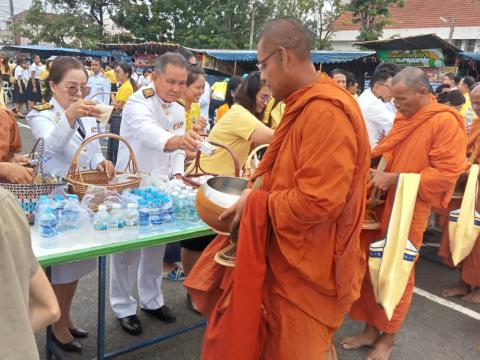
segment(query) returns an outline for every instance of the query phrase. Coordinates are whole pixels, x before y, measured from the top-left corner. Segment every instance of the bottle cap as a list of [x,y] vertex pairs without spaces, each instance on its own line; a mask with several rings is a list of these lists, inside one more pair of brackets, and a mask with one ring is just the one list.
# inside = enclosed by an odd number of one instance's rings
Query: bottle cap
[[57,201],[62,200],[64,200],[64,197],[60,195],[56,195],[54,199]]
[[147,200],[143,199],[140,199],[138,202],[139,205],[142,206],[146,206],[148,204]]

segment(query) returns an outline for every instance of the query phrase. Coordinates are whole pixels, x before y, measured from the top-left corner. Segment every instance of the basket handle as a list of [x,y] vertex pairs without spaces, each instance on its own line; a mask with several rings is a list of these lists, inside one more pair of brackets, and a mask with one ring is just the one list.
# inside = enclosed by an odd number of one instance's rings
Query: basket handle
[[[235,172],[235,176],[238,177],[240,176],[240,169],[241,171],[240,164],[238,158],[233,150],[227,145],[209,141],[209,143],[213,145],[224,149],[229,153],[232,158],[234,165]],[[190,175],[207,174],[209,174],[201,168],[200,160],[201,156],[201,152],[199,151],[198,150],[195,159],[194,166],[191,171],[188,172],[184,174],[184,177],[188,177]]]
[[80,178],[81,181],[83,181],[80,170],[78,161],[81,153],[84,147],[88,144],[92,142],[101,138],[110,138],[118,140],[122,142],[126,145],[128,149],[130,154],[129,159],[125,168],[123,172],[127,172],[128,169],[131,174],[138,174],[138,164],[133,150],[128,142],[125,138],[113,133],[106,133],[104,134],[98,134],[90,137],[84,141],[80,145],[77,150],[73,157],[68,174],[70,176],[74,176],[77,174]]
[[263,144],[253,149],[248,156],[244,166],[244,170],[250,170],[251,168],[251,162],[256,155],[258,151],[259,151],[265,148],[268,148],[269,144]]
[[[35,142],[29,155],[30,160],[35,160],[35,154],[37,154],[38,159],[36,165],[34,165],[34,169],[36,174],[40,174],[43,183],[44,181],[45,183],[44,167],[43,169],[44,161],[44,139],[43,137],[39,137]],[[38,154],[37,151],[37,147],[38,149]]]
[[[96,93],[95,95],[90,98],[90,100],[93,100],[96,96],[103,95],[108,95],[110,98],[111,93],[105,92],[99,92],[101,93]],[[108,105],[107,103],[106,105]]]

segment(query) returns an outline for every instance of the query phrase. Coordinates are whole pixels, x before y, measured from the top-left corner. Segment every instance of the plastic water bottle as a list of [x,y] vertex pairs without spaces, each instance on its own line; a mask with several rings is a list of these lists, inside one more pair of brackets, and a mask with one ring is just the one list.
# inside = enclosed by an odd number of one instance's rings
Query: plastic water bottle
[[138,225],[139,223],[139,216],[138,205],[135,203],[130,203],[127,205],[127,209],[125,215],[125,226],[130,227],[134,227]]
[[78,231],[80,228],[80,213],[79,209],[80,205],[79,201],[78,196],[73,194],[69,194],[64,202],[64,206],[60,213],[59,221],[57,229],[59,233],[74,231]]
[[160,200],[161,200],[162,220],[163,223],[172,223],[174,220],[174,206],[172,200],[168,195],[164,194],[162,194]]
[[120,204],[116,203],[112,205],[112,209],[110,214],[111,216],[111,229],[114,230],[120,230],[124,228],[125,224],[124,213]]
[[56,240],[50,240],[57,235],[57,229],[56,229],[58,221],[53,208],[47,208],[41,212],[40,212],[38,220],[39,228],[39,233],[41,237],[49,240],[45,240],[40,243],[43,248],[52,248],[56,246]]
[[161,203],[160,199],[157,198],[152,200],[150,214],[150,221],[152,225],[156,226],[161,225],[162,221],[162,214]]
[[175,210],[175,216],[177,221],[184,221],[186,216],[186,199],[185,195],[182,194],[178,196],[178,199],[177,204]]
[[56,196],[55,196],[54,200],[56,204],[55,205],[55,214],[57,217],[58,220],[61,217],[63,210],[65,206],[65,200],[63,196],[58,195]]
[[94,230],[99,232],[104,231],[108,231],[111,221],[111,216],[107,211],[107,207],[104,205],[99,205],[98,210],[98,211],[94,216],[93,224],[94,226]]
[[147,200],[143,199],[138,201],[139,209],[139,225],[142,227],[146,227],[150,226],[151,222],[150,215],[150,208],[148,204]]
[[188,220],[194,222],[198,221],[199,219],[196,209],[196,197],[195,193],[191,192],[190,192],[187,199]]

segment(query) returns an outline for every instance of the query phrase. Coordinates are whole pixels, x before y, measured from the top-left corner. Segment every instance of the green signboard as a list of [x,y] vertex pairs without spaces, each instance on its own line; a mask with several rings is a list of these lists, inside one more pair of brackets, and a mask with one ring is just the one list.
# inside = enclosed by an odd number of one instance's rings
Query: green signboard
[[440,68],[445,66],[445,61],[442,49],[417,49],[415,50],[378,50],[377,53],[378,58],[383,62],[392,63],[402,66],[410,66],[430,68]]

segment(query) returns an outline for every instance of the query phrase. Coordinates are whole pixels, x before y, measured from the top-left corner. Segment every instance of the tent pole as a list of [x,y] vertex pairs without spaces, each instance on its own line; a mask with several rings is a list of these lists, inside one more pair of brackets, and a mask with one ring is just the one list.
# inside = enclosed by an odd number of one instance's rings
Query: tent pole
[[237,76],[236,75],[237,62],[235,59],[234,64],[234,69],[233,76]]

